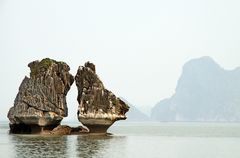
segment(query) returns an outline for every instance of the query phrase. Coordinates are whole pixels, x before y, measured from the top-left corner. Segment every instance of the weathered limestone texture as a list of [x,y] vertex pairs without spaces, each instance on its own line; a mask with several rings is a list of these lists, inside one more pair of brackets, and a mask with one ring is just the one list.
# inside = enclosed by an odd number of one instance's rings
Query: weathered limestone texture
[[65,62],[60,62],[47,58],[40,61],[34,61],[28,64],[31,70],[30,77],[25,77],[22,82],[19,88],[19,91],[14,102],[14,106],[9,110],[8,117],[10,121],[10,132],[15,133],[38,133],[43,130],[47,129],[51,130],[60,124],[61,120],[68,115],[68,110],[66,100],[66,96],[70,88],[74,81],[74,77],[69,73],[70,68]]
[[129,106],[120,99],[115,96],[112,92],[104,88],[103,84],[99,78],[96,73],[95,65],[87,61],[84,66],[80,66],[77,73],[75,77],[75,81],[78,89],[78,98],[77,98],[79,105],[78,114],[78,118],[81,123],[87,127],[91,133],[106,133],[107,129],[117,120],[125,120],[126,118],[125,113],[129,110]]

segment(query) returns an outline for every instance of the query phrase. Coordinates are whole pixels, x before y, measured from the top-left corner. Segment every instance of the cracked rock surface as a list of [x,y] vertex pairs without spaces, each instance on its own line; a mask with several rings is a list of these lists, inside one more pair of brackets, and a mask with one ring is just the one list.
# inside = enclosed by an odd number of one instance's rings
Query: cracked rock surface
[[99,78],[96,73],[95,65],[87,61],[84,66],[80,66],[77,73],[75,77],[75,81],[78,89],[78,97],[77,99],[79,104],[78,113],[78,119],[83,125],[87,126],[90,132],[105,133],[108,128],[117,120],[122,120],[126,119],[125,113],[129,110],[129,106],[123,101],[119,98],[115,96],[112,92],[106,89],[105,88],[102,82]]
[[28,64],[31,71],[30,73],[30,77],[25,77],[20,85],[19,90],[14,102],[14,106],[10,109],[8,113],[8,117],[10,121],[10,127],[13,131],[15,126],[23,125],[29,125],[45,127],[46,126],[55,126],[59,125],[62,119],[68,115],[68,110],[66,100],[66,96],[74,80],[73,76],[69,72],[70,68],[65,62],[60,62],[47,58],[40,61],[34,61]]

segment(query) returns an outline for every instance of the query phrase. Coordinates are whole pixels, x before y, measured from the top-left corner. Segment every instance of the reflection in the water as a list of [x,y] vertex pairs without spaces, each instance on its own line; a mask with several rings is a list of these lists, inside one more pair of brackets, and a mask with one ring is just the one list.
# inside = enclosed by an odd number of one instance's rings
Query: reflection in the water
[[127,137],[123,136],[103,135],[83,135],[61,136],[51,136],[29,135],[10,135],[11,137],[10,141],[13,145],[14,153],[15,157],[20,158],[25,157],[29,158],[30,157],[59,157],[57,158],[66,157],[70,157],[93,158],[102,158],[100,157],[109,158],[115,157],[116,158],[120,157],[124,157],[126,149],[127,141],[126,143]]
[[[78,136],[77,139],[77,145],[76,149],[77,153],[77,156],[83,158],[90,158],[113,157],[124,157],[124,151],[122,154],[118,155],[114,155],[115,153],[119,153],[119,150],[125,151],[124,150],[126,143],[123,143],[126,141],[126,137],[122,136],[117,136],[119,137],[114,136],[100,135],[87,135],[85,136]],[[117,142],[118,146],[113,146],[113,142]],[[114,151],[117,150],[118,152]]]
[[59,137],[47,137],[28,135],[11,135],[7,134],[9,129],[8,125],[0,126],[0,158],[17,157],[63,157],[76,158],[80,157],[95,158],[135,158],[133,157],[142,158],[155,157],[170,158],[211,158],[215,157],[220,158],[240,158],[239,146],[240,146],[240,123],[158,123],[160,124],[153,123],[149,125],[144,125],[131,124],[126,126],[113,126],[109,131],[116,134],[108,136],[74,135]]
[[16,157],[20,158],[23,157],[56,157],[68,157],[66,156],[67,150],[67,137],[51,137],[35,136],[17,135],[13,135],[12,138],[12,142],[14,145],[14,146]]

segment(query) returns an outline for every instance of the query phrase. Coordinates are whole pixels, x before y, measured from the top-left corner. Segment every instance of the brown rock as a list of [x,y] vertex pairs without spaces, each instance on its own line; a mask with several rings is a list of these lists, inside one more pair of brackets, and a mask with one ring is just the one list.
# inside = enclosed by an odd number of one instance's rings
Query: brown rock
[[77,135],[81,134],[88,133],[88,130],[81,126],[77,127],[72,127],[65,125],[60,125],[58,126],[48,133],[46,131],[44,134],[59,135],[75,135],[73,134]]
[[51,131],[50,134],[57,135],[70,135],[72,130],[72,128],[66,125],[60,125],[58,126]]

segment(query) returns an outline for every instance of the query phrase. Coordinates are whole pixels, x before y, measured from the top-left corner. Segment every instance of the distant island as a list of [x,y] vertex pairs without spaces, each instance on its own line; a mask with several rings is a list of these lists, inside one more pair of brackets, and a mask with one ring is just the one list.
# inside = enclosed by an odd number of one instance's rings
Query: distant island
[[240,69],[239,67],[233,70],[226,70],[219,66],[214,60],[209,57],[202,57],[200,58],[191,60],[184,65],[183,68],[182,74],[178,82],[174,95],[167,99],[165,99],[156,104],[151,113],[151,119],[155,121],[240,121]]
[[132,122],[140,122],[151,121],[150,117],[148,116],[137,108],[137,107],[133,105],[123,98],[121,98],[130,108],[128,112],[127,114],[126,112],[127,120],[125,121]]

